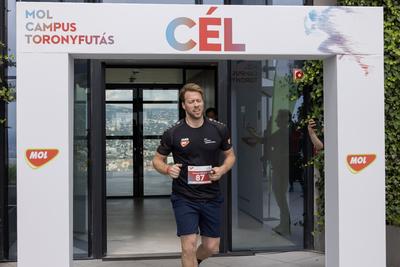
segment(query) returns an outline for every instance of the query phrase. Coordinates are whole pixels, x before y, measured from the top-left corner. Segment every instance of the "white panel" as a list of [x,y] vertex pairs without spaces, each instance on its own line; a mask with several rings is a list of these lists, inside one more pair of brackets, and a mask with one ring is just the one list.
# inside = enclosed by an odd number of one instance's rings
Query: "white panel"
[[[100,53],[109,54],[140,54],[166,55],[170,54],[183,55],[214,55],[220,58],[224,55],[309,55],[360,54],[382,54],[383,35],[382,26],[375,21],[382,21],[382,8],[373,8],[297,6],[220,6],[207,16],[210,6],[198,5],[162,5],[55,3],[18,3],[17,20],[21,23],[17,25],[17,38],[24,52],[60,52],[94,54]],[[209,51],[199,48],[200,39],[206,40],[200,30],[200,19],[218,19],[221,25],[208,25],[207,29],[214,32],[218,37],[208,39],[208,42],[222,44],[221,50]],[[167,36],[175,36],[178,42],[184,43],[191,39],[198,44],[194,48],[184,51],[178,51],[168,43]],[[224,46],[224,35],[232,35],[232,43],[245,45],[245,51],[225,51]],[[177,21],[179,26],[168,34],[167,26],[179,16],[191,21],[195,25],[191,28]],[[44,29],[43,24],[48,26],[52,23],[64,23],[64,30]],[[232,30],[225,26],[224,19],[232,19]],[[61,37],[69,40],[61,43]],[[374,33],[374,38],[369,34]]]
[[[17,82],[18,86],[17,113],[17,164],[18,168],[17,177],[17,194],[18,254],[18,267],[24,267],[38,266],[43,267],[67,267],[72,266],[72,143],[72,92],[69,88],[70,80],[69,58],[68,54],[27,54],[18,54]],[[34,169],[29,166],[25,157],[25,151],[30,148],[55,148],[59,150],[58,156],[42,167]]]
[[[325,73],[325,107],[326,131],[325,135],[326,151],[326,201],[327,259],[327,267],[349,267],[358,266],[368,267],[385,266],[385,186],[384,119],[383,56],[367,56],[362,59],[369,66],[367,72],[362,69],[354,56],[338,56],[327,61]],[[346,159],[350,154],[376,154],[376,160],[363,170],[355,174],[350,171]]]
[[337,70],[336,57],[332,57],[324,61],[324,137],[325,163],[325,221],[326,263],[327,267],[339,267],[339,212],[338,195],[339,191],[338,184],[338,122],[338,110],[337,81]]

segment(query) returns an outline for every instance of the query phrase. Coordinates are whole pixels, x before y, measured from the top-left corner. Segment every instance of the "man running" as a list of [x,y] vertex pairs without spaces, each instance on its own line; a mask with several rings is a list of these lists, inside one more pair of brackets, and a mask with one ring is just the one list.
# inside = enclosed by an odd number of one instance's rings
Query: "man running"
[[[231,143],[229,131],[225,125],[214,120],[204,117],[204,92],[200,86],[190,82],[182,88],[179,95],[186,117],[173,125],[165,131],[153,160],[153,165],[158,172],[169,175],[173,179],[171,199],[177,226],[177,234],[180,238],[182,250],[181,259],[182,267],[195,267],[202,261],[219,251],[221,216],[221,208],[223,201],[219,186],[219,179],[232,168],[235,161],[235,155]],[[172,152],[174,164],[170,165],[166,164],[166,158]],[[197,247],[197,233],[201,234],[201,245]],[[222,165],[219,165],[221,150],[225,157]]]

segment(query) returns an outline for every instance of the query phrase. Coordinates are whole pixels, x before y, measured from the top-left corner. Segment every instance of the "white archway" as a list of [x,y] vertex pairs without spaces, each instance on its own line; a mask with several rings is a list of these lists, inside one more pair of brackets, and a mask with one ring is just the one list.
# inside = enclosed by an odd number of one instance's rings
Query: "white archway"
[[[18,267],[67,267],[72,266],[72,194],[73,90],[73,58],[148,59],[229,59],[258,60],[271,58],[324,59],[324,87],[326,179],[326,262],[328,267],[370,267],[385,266],[385,209],[384,130],[383,8],[246,6],[162,5],[47,3],[17,3],[17,71],[18,97],[17,101],[18,201]],[[34,168],[46,162],[46,158],[32,152],[53,152],[49,148],[58,150],[58,155],[44,167]]]

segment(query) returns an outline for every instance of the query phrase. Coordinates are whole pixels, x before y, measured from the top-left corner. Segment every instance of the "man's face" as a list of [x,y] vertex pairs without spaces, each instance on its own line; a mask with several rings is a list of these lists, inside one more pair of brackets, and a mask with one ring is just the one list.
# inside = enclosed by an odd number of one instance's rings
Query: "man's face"
[[198,119],[202,118],[204,109],[204,103],[201,94],[197,92],[196,92],[189,91],[185,93],[184,98],[184,102],[182,102],[182,106],[185,111],[187,116],[193,119]]

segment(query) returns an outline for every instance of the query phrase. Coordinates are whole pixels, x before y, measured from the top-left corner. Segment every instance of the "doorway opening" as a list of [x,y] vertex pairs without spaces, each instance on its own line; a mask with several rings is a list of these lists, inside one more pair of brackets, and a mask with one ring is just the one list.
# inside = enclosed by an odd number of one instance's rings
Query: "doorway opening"
[[[105,116],[104,128],[105,134],[105,149],[106,153],[105,168],[106,189],[105,193],[106,203],[107,247],[105,255],[109,256],[175,253],[180,252],[180,242],[176,235],[175,221],[169,199],[171,191],[171,181],[169,177],[160,174],[153,169],[151,161],[158,146],[163,132],[182,117],[183,113],[179,101],[179,91],[186,82],[196,82],[206,89],[206,107],[215,107],[217,77],[216,73],[217,69],[211,66],[191,67],[157,67],[117,66],[105,66],[105,100],[104,104]],[[172,155],[166,161],[173,162]]]

